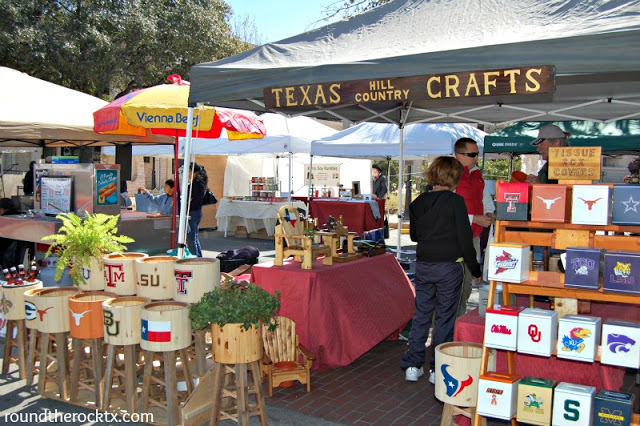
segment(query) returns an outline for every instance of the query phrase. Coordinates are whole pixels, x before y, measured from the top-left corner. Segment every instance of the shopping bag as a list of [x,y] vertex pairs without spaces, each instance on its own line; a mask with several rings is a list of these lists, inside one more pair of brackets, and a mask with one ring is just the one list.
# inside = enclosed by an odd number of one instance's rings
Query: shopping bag
[[216,204],[218,201],[214,194],[213,193],[209,188],[206,188],[203,199],[203,205],[209,205]]

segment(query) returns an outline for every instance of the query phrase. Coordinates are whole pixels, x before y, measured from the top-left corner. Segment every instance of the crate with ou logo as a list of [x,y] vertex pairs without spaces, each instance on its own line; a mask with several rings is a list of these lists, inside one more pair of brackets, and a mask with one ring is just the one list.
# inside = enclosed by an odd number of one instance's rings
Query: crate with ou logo
[[493,372],[489,372],[479,376],[478,387],[477,410],[479,415],[506,420],[509,420],[515,416],[516,411],[517,388],[520,377],[515,375],[504,374]]
[[532,188],[531,207],[532,205],[531,220],[541,222],[558,222],[562,223],[567,221],[570,215],[570,210],[571,201],[568,197],[569,187],[565,185],[551,184],[534,184]]
[[494,305],[494,307],[486,309],[485,322],[484,342],[486,347],[502,349],[515,351],[517,346],[518,318],[519,314],[524,308],[508,306]]
[[601,363],[617,366],[622,366],[636,369],[640,368],[640,322],[628,321],[612,319],[604,320],[602,328],[601,357]]
[[559,319],[557,346],[557,357],[574,360],[589,362],[594,362],[598,344],[600,340],[601,318],[596,317],[573,315],[566,315]]
[[538,425],[549,425],[551,421],[553,389],[557,381],[533,377],[523,377],[518,384],[517,411],[517,416],[518,422],[528,423]]
[[595,397],[594,405],[593,426],[604,425],[616,425],[625,426],[631,424],[632,410],[635,399],[635,395],[631,393],[618,392],[601,389]]
[[575,224],[598,225],[608,225],[610,203],[609,198],[609,186],[601,185],[574,185],[572,193],[572,212],[571,223]]
[[558,321],[558,313],[555,311],[536,308],[526,308],[520,313],[518,321],[517,350],[518,352],[549,357],[552,355],[556,345]]
[[596,388],[592,386],[587,386],[562,382],[556,386],[554,391],[553,404],[552,425],[557,426],[588,425],[592,418]]
[[529,279],[530,262],[531,255],[530,246],[526,244],[512,243],[491,243],[489,247],[489,262],[488,279],[496,281],[507,282],[520,283]]

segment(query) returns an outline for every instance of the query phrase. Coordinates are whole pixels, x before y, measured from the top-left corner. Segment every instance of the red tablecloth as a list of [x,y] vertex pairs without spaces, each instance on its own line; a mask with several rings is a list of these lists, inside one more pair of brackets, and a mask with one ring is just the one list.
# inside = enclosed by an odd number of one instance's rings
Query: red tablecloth
[[302,270],[299,262],[287,261],[281,268],[268,263],[257,264],[252,267],[252,280],[271,293],[281,290],[281,305],[280,314],[293,319],[301,342],[315,355],[314,370],[319,371],[348,365],[377,344],[402,328],[413,316],[415,292],[407,276],[393,255],[387,254],[326,266],[319,260],[314,263],[312,270]]
[[343,224],[348,227],[349,231],[355,232],[360,235],[367,231],[384,227],[385,199],[376,199],[380,212],[380,219],[375,220],[368,202],[324,201],[311,200],[310,205],[310,216],[318,219],[318,224],[321,225],[327,222],[330,215],[337,220],[341,214],[343,217]]

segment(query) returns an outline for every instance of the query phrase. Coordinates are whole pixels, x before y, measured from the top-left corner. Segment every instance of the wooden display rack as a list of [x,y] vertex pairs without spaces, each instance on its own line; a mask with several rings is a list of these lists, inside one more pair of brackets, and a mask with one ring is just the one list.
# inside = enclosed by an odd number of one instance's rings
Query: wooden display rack
[[[517,242],[563,250],[569,247],[587,247],[608,250],[620,250],[640,252],[640,236],[619,235],[614,234],[630,233],[640,234],[640,226],[600,225],[580,225],[568,223],[555,223],[524,221],[503,221],[497,220],[495,226],[495,242]],[[564,274],[557,272],[546,272],[530,271],[529,280],[519,284],[503,282],[502,287],[504,305],[509,305],[510,294],[567,298],[595,301],[615,302],[640,305],[640,295],[603,292],[602,288],[595,290],[564,287]],[[488,373],[489,349],[483,343],[480,374]],[[515,353],[507,350],[508,374],[515,374]],[[487,306],[493,306],[496,292],[496,281],[490,281]],[[486,419],[476,412],[473,419],[473,425],[486,425]],[[562,181],[558,183],[569,185],[591,183],[590,181]],[[640,425],[640,415],[634,413],[631,425]],[[510,423],[515,426],[518,421],[514,418]],[[597,231],[604,231],[605,235],[597,235]],[[540,230],[552,230],[552,232],[540,232]],[[548,281],[553,286],[545,286]],[[609,231],[615,235],[606,235]]]

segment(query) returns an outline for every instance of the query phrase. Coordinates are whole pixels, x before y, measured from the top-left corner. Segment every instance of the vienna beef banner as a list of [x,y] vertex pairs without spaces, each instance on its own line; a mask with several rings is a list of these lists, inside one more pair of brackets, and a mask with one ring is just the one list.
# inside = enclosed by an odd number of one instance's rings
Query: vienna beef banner
[[555,92],[555,67],[551,65],[529,67],[520,67],[507,69],[461,72],[417,76],[316,83],[264,88],[265,107],[269,109],[321,106],[328,107],[343,104],[353,104],[434,100],[459,100],[494,96],[517,95],[531,95]]

